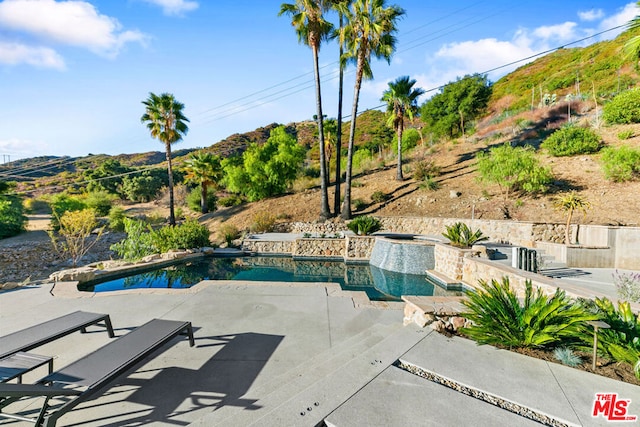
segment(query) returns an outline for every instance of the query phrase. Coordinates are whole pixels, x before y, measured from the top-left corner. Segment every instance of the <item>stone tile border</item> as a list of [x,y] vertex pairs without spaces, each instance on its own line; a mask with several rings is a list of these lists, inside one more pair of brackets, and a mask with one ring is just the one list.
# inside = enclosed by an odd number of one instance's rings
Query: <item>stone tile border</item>
[[559,419],[552,416],[517,403],[508,400],[496,395],[463,384],[403,360],[399,358],[393,365],[408,372],[449,388],[461,393],[480,400],[521,416],[543,424],[547,426],[560,427],[571,427],[575,425]]

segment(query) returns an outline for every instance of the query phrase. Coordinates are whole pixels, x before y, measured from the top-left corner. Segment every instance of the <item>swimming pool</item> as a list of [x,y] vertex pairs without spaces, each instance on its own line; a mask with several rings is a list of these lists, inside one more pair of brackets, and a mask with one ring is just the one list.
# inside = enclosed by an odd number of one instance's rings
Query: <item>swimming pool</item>
[[163,288],[188,288],[203,280],[230,280],[300,282],[331,282],[340,284],[341,288],[348,291],[365,291],[370,300],[387,301],[400,301],[400,295],[461,295],[456,291],[448,291],[429,281],[424,275],[405,274],[389,271],[367,264],[346,264],[340,261],[296,260],[290,257],[277,257],[254,256],[231,258],[206,258],[103,282],[82,284],[78,286],[79,291],[96,292],[105,292],[128,289]]

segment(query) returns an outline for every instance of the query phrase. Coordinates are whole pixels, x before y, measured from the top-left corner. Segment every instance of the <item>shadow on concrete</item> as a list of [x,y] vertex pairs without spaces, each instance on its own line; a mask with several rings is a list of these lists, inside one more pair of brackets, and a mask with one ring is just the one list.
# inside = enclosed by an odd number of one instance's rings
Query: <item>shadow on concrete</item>
[[581,276],[590,275],[591,273],[579,269],[571,268],[549,268],[547,269],[539,270],[539,274],[552,278],[556,278],[577,277]]
[[[198,349],[219,347],[218,351],[198,369],[171,367],[158,370],[156,375],[147,379],[136,378],[133,374],[118,383],[127,390],[112,390],[109,394],[129,393],[131,389],[136,388],[134,392],[125,397],[126,401],[140,404],[148,408],[128,413],[115,413],[100,420],[92,419],[91,423],[100,422],[110,426],[140,426],[158,422],[177,425],[186,425],[190,423],[180,420],[181,414],[206,408],[212,411],[224,406],[238,406],[248,410],[255,410],[260,408],[256,403],[257,399],[243,399],[242,397],[249,389],[283,339],[284,336],[250,333],[205,337],[197,337]],[[117,401],[111,404],[106,404],[105,414],[118,405]],[[117,421],[111,418],[119,418],[123,416],[132,416],[125,420]],[[148,373],[154,371],[137,371],[135,375]],[[203,341],[212,341],[208,344],[202,344]],[[185,349],[185,353],[193,349]],[[177,359],[176,364],[181,364]]]

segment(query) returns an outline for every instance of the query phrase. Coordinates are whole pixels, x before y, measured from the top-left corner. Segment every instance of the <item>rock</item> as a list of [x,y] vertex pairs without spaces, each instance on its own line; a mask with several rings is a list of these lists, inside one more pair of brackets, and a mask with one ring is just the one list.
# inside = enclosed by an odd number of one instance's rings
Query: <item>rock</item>
[[462,317],[458,316],[455,316],[450,319],[450,321],[454,331],[458,331],[461,328],[466,324],[466,319]]
[[4,290],[8,290],[13,289],[18,287],[22,283],[14,282],[7,282],[3,284],[0,284],[0,289]]
[[146,263],[147,263],[161,259],[161,258],[160,254],[152,254],[147,256],[146,256],[141,259],[141,262]]
[[200,249],[201,253],[208,255],[210,255],[214,253],[214,248],[210,247],[204,247]]
[[189,253],[186,251],[171,251],[162,254],[161,253],[160,258],[164,260],[172,260],[185,258]]
[[57,281],[75,281],[84,282],[92,280],[95,278],[95,269],[90,267],[81,267],[79,268],[63,270],[56,272],[52,273],[49,277],[50,280]]
[[431,328],[438,332],[442,333],[442,332],[446,331],[446,323],[441,319],[440,319],[432,323],[431,324]]

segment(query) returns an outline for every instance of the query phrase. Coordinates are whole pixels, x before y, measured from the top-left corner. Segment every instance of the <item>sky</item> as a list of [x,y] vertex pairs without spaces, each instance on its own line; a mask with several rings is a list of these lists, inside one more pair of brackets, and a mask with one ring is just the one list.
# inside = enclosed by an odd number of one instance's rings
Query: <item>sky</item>
[[[1,0],[0,5],[0,162],[44,155],[77,156],[164,151],[163,144],[152,138],[140,120],[148,93],[171,93],[185,105],[184,113],[190,121],[188,134],[173,149],[209,146],[233,134],[247,132],[274,122],[284,124],[312,119],[316,109],[311,49],[299,43],[288,16],[278,16],[281,0]],[[417,81],[416,86],[428,91],[419,101],[424,102],[440,86],[467,74],[484,72],[625,24],[640,12],[632,0],[580,0],[520,2],[511,0],[460,1],[386,0],[406,10],[398,25],[396,52],[390,62],[372,60],[373,79],[363,83],[358,111],[381,106],[380,98],[390,82],[406,74]],[[336,42],[326,42],[320,49],[323,113],[329,117],[337,117],[338,49]],[[345,73],[344,112],[350,114],[355,72],[351,66]],[[525,60],[487,74],[492,82],[527,62]],[[572,47],[616,37],[624,28],[599,34]]]

